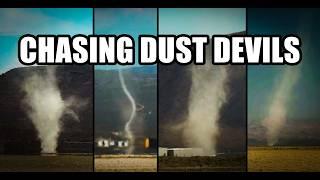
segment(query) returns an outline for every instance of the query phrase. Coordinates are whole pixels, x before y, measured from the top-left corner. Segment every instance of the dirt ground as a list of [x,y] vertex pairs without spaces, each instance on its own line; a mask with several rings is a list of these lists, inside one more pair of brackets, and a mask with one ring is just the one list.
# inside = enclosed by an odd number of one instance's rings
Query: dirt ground
[[301,172],[310,171],[308,172],[316,171],[320,171],[320,147],[249,147],[248,154],[248,171],[253,172],[258,172],[262,171],[269,172],[288,172],[292,171],[297,172]]
[[244,153],[239,155],[229,155],[217,157],[200,156],[198,157],[160,157],[159,160],[159,171],[164,172],[182,172],[180,171],[187,172],[242,172],[246,171],[246,165],[247,159]]
[[157,157],[152,155],[106,155],[104,156],[96,156],[95,159],[95,171],[98,172],[156,172],[157,170]]
[[52,156],[30,155],[0,155],[0,172],[40,172],[38,171],[45,172],[61,172],[59,171],[66,172],[93,172],[93,159],[92,155],[62,155]]

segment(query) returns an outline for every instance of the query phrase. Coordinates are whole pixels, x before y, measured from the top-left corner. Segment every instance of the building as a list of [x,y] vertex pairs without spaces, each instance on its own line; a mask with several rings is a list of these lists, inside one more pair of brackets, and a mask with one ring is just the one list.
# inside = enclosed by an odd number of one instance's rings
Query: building
[[199,148],[167,148],[159,147],[159,156],[177,157],[188,157],[199,156],[203,156],[204,152],[203,153],[203,149]]
[[161,156],[167,156],[167,152],[168,148],[159,147],[158,151],[158,155]]
[[126,141],[120,141],[116,142],[118,143],[118,146],[119,148],[124,147],[128,147],[129,145],[129,144],[128,140],[124,140]]
[[148,137],[135,137],[134,141],[131,141],[127,138],[120,134],[111,134],[111,135],[104,137],[100,137],[95,140],[95,154],[126,154],[130,148],[134,150],[134,151],[130,153],[136,154],[157,154],[157,147],[158,149],[157,139]]
[[100,148],[127,148],[129,145],[129,141],[127,140],[115,140],[108,138],[110,139],[108,139],[101,138],[97,140],[97,146]]
[[104,139],[99,140],[97,143],[99,148],[100,147],[109,147],[109,141]]

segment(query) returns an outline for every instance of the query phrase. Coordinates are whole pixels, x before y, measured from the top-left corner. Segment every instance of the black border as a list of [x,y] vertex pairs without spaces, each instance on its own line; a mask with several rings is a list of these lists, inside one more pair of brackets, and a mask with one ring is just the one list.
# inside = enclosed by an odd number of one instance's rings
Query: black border
[[[92,8],[93,20],[92,24],[93,32],[91,33],[95,34],[95,6],[104,7],[125,7],[130,6],[133,1],[119,0],[108,0],[110,1],[103,0],[99,0],[86,1],[88,0],[74,2],[71,0],[60,1],[42,0],[26,0],[22,2],[13,0],[11,1],[5,1],[1,3],[2,6],[9,7],[50,7],[83,7]],[[248,173],[249,162],[248,161],[248,102],[248,65],[246,65],[246,130],[247,136],[246,140],[247,156],[247,172],[243,173],[221,173],[217,172],[213,173],[203,173],[203,175],[211,175],[220,176],[220,175],[232,177],[237,177],[241,176],[250,177],[254,178],[258,176],[271,177],[285,177],[289,175],[293,175],[299,178],[309,177],[315,175],[319,175],[319,173],[296,173],[292,174],[286,173]],[[188,1],[185,1],[184,4],[178,4],[178,2],[166,1],[162,1],[157,4],[153,4],[154,2],[151,3],[151,0],[141,1],[134,6],[141,6],[141,3],[152,7],[157,6],[157,35],[159,35],[159,7],[177,6],[184,7],[189,7],[195,5],[192,7],[202,7],[208,5],[208,3],[202,3],[202,0],[196,1],[197,5]],[[254,7],[258,5],[266,7],[283,6],[285,5],[277,1],[276,4],[274,0],[263,2],[261,1],[249,2],[249,0],[243,1],[239,0],[231,3],[227,1],[221,2],[216,2],[215,7],[224,7],[228,6],[235,7]],[[93,118],[93,146],[92,144],[93,152],[92,158],[93,162],[93,172],[95,172],[95,162],[94,158],[95,152],[94,153],[95,147],[95,69],[92,65],[93,71]],[[158,104],[159,98],[159,66],[157,65],[157,136],[157,142],[159,148],[159,108]],[[93,173],[97,176],[103,177],[106,176],[119,175],[132,177],[134,175],[141,175],[143,174],[137,173],[118,173],[112,174],[104,173]],[[298,4],[291,1],[290,4],[285,4],[286,7],[304,7],[308,4]],[[248,29],[249,25],[248,18],[248,8],[246,8],[246,34],[248,34]],[[158,175],[163,175],[167,173],[159,173],[159,156],[157,156],[157,169]],[[47,174],[39,173],[45,175],[55,175],[55,173],[45,173]],[[76,176],[75,173],[63,174],[66,175]],[[6,173],[8,175],[12,175],[15,173]],[[88,173],[80,173],[81,176],[86,174]],[[189,178],[193,173],[188,173]],[[176,175],[178,173],[174,173],[169,176]],[[143,173],[144,176],[148,175],[148,173]],[[309,0],[306,0],[305,3],[309,3]],[[157,155],[159,150],[157,147]],[[182,173],[179,173],[180,178]],[[124,3],[129,2],[128,5]],[[4,173],[0,173],[2,176]],[[25,175],[22,172],[21,175]],[[200,173],[194,173],[198,175]]]
[[240,8],[259,7],[311,7],[318,3],[313,0],[304,0],[301,4],[301,1],[297,3],[297,2],[290,0],[263,0],[265,1],[257,0],[210,0],[212,1],[204,0],[186,0],[182,1],[178,0],[22,0],[5,0],[1,2],[1,7],[93,7],[104,7],[113,8],[117,7],[121,8],[128,7],[148,7],[152,8],[175,7],[190,7],[194,8],[207,7],[205,8],[212,7],[236,7]]

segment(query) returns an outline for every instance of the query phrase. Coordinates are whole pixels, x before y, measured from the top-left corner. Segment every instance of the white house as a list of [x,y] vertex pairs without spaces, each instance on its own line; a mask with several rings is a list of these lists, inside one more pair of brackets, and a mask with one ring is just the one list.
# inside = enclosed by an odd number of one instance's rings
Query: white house
[[98,141],[98,147],[109,147],[109,141],[104,139],[102,139]]
[[97,140],[97,146],[101,148],[107,148],[111,147],[109,148],[114,147],[125,148],[129,146],[129,141],[127,140],[118,140],[120,141],[113,140],[109,138],[110,139],[104,139],[100,138],[102,139]]
[[158,151],[158,155],[161,156],[167,156],[167,152],[168,148],[159,147]]
[[203,156],[204,154],[203,149],[201,148],[167,148],[159,147],[159,156],[163,156],[178,157],[188,157],[199,156]]

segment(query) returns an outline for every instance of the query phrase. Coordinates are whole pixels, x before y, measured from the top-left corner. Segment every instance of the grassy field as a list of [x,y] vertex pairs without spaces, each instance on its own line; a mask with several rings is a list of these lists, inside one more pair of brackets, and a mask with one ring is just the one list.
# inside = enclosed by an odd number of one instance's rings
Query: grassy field
[[252,172],[256,172],[263,171],[269,172],[302,171],[320,171],[320,147],[249,147],[248,152],[248,160],[249,158],[248,166],[248,170]]
[[157,157],[154,155],[103,155],[99,156],[95,156],[95,171],[100,172],[156,172],[157,170]]
[[37,171],[46,172],[55,172],[59,171],[68,172],[83,172],[81,171],[88,172],[93,171],[93,159],[92,155],[63,155],[51,156],[29,155],[0,155],[0,172],[33,172]]
[[211,157],[159,157],[159,171],[165,172],[174,171],[182,171],[187,172],[198,171],[196,172],[203,171],[214,171],[218,172],[237,171],[246,171],[246,156],[244,155],[229,155],[231,156]]

